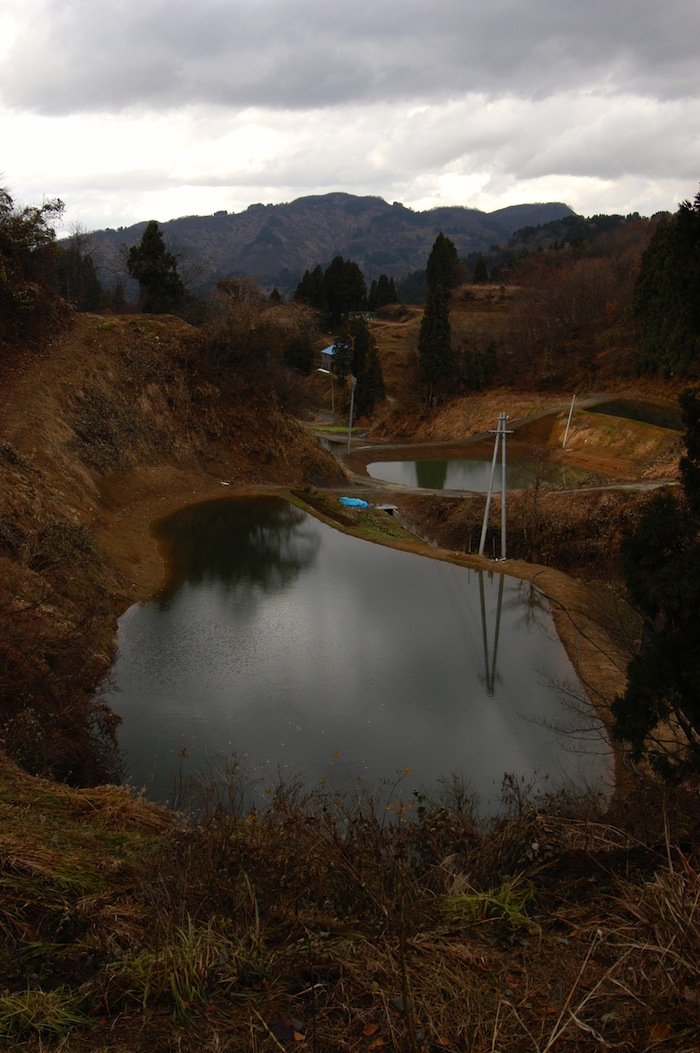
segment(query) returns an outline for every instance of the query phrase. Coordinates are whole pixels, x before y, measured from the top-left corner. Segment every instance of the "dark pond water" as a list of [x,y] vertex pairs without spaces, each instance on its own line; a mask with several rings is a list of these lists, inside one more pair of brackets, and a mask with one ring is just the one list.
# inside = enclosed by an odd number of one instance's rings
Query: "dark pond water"
[[409,767],[402,792],[434,786],[441,776],[462,775],[485,804],[496,798],[504,772],[560,780],[566,775],[606,785],[610,760],[597,734],[587,743],[557,736],[552,726],[570,718],[552,681],[575,679],[548,612],[530,586],[497,574],[480,573],[351,538],[322,524],[281,499],[226,499],[185,509],[162,525],[160,532],[172,555],[173,577],[158,599],[132,607],[119,622],[119,651],[104,696],[123,719],[119,735],[126,761],[126,780],[161,802],[169,799],[180,780],[202,770],[216,773],[231,754],[245,761],[249,773],[274,778],[298,775],[311,787],[326,779],[331,786],[346,790],[359,778],[370,791]]
[[[367,472],[374,479],[427,489],[449,489],[482,492],[488,491],[492,467],[492,456],[486,457],[410,460],[380,461],[367,464]],[[588,478],[586,472],[548,462],[506,461],[506,484],[508,489],[520,489],[534,486],[537,480],[552,485],[574,486]],[[494,488],[501,489],[501,465],[499,456],[494,475]]]
[[587,412],[603,414],[620,417],[634,421],[651,424],[658,427],[676,430],[682,430],[683,427],[679,410],[675,407],[656,404],[643,401],[616,399],[588,407]]

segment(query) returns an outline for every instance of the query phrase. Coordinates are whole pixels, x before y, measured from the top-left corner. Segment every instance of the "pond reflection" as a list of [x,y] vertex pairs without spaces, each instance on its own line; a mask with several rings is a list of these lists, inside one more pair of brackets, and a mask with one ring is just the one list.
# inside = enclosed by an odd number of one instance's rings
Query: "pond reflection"
[[666,405],[638,400],[620,399],[612,399],[586,408],[587,412],[614,416],[671,430],[683,430],[683,424],[678,406]]
[[[474,457],[379,461],[367,464],[367,473],[374,479],[418,488],[438,490],[443,489],[488,492],[492,470],[492,457]],[[512,459],[506,465],[506,484],[509,489],[529,488],[542,483],[551,485],[574,486],[588,479],[587,472],[552,462],[541,461],[521,461]],[[496,468],[495,485],[498,489],[501,484],[501,467],[499,462]]]
[[217,582],[229,589],[272,591],[284,588],[314,560],[320,542],[318,537],[306,522],[308,517],[300,510],[282,499],[271,499],[266,505],[265,516],[260,515],[260,498],[241,498],[236,500],[236,515],[231,516],[231,499],[222,499],[191,506],[155,525],[154,529],[164,548],[169,569],[168,581],[154,601],[162,608],[166,607],[184,584],[196,586]]
[[453,773],[462,775],[486,805],[496,795],[504,772],[559,780],[565,775],[600,783],[609,773],[609,758],[598,737],[586,745],[559,740],[552,727],[567,718],[556,682],[575,679],[546,607],[528,584],[376,545],[342,534],[276,498],[219,501],[187,509],[159,526],[159,534],[172,559],[173,577],[156,601],[132,607],[120,621],[118,653],[104,697],[123,719],[120,734],[129,782],[143,788],[153,799],[168,800],[177,779],[218,764],[222,756],[245,758],[249,769],[271,777],[300,775],[307,784],[351,788],[359,777],[370,790],[409,767],[403,790],[424,788]]
[[497,661],[504,586],[505,579],[503,575],[499,575],[498,592],[498,597],[496,609],[495,624],[490,650],[489,639],[489,626],[486,614],[484,572],[478,572],[480,603],[482,619],[482,631],[484,651],[485,682],[488,694],[492,696],[495,692],[495,688],[497,672]]

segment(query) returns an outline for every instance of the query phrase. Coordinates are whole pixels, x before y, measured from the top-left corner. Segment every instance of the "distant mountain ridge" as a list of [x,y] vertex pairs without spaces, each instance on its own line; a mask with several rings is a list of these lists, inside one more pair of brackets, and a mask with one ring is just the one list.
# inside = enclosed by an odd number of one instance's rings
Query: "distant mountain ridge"
[[[169,248],[179,257],[179,269],[192,289],[203,292],[221,278],[246,275],[268,292],[274,287],[287,296],[293,292],[305,271],[320,264],[325,268],[336,254],[358,262],[368,282],[384,273],[396,280],[424,267],[435,239],[440,231],[453,241],[461,258],[503,242],[521,227],[543,224],[575,213],[567,205],[557,202],[509,206],[490,213],[461,206],[442,206],[419,213],[397,202],[390,204],[378,197],[336,192],[299,198],[289,203],[274,205],[253,204],[241,213],[218,212],[210,216],[189,216],[159,223]],[[126,228],[101,230],[91,233],[93,258],[104,284],[112,284],[119,273],[124,274],[122,246],[130,247],[140,240],[147,221]]]

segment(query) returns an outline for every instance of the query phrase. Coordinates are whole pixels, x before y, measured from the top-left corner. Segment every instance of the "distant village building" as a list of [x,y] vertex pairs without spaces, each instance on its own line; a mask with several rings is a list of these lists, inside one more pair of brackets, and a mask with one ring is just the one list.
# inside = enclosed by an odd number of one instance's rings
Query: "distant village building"
[[321,369],[331,373],[331,369],[336,349],[335,345],[331,345],[321,350]]

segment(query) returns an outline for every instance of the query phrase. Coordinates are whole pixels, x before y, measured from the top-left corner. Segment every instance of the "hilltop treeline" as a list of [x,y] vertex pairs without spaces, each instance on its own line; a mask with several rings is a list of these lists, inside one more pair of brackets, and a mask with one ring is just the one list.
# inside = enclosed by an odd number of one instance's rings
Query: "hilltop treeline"
[[17,209],[8,191],[0,187],[0,348],[15,344],[25,344],[45,338],[48,334],[69,324],[70,310],[57,289],[57,270],[61,251],[57,246],[54,224],[63,212],[63,203],[59,200],[48,201],[41,206],[28,206]]

